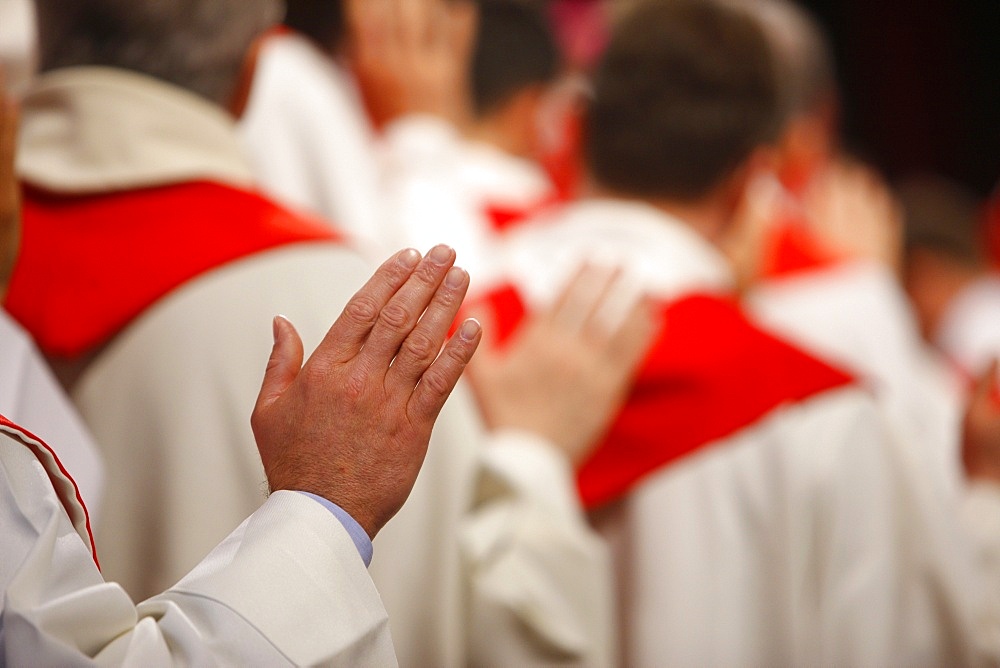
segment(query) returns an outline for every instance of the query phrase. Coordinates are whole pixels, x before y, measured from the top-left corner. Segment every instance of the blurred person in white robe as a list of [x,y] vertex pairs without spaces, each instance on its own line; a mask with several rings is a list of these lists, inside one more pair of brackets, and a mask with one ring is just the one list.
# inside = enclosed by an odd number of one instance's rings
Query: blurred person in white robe
[[982,202],[965,187],[942,177],[924,176],[909,178],[897,185],[905,217],[904,237],[906,244],[904,282],[919,319],[922,335],[946,356],[955,369],[968,380],[979,377],[1000,354],[1000,276],[990,262],[986,245],[987,225]]
[[[575,266],[586,260],[626,267],[621,285],[612,289],[620,306],[638,284],[655,297],[662,310],[664,326],[606,440],[578,469],[578,486],[596,524],[614,546],[624,665],[781,665],[976,664],[997,627],[996,601],[982,600],[987,576],[974,561],[973,547],[956,526],[957,509],[921,450],[900,437],[861,376],[844,370],[760,324],[738,306],[739,275],[723,253],[739,212],[773,173],[772,148],[781,128],[780,97],[767,36],[753,17],[720,2],[644,3],[618,25],[596,76],[594,98],[587,113],[585,149],[595,194],[519,230],[499,252],[480,304],[508,344],[523,335],[519,319],[548,303]],[[503,345],[486,345],[470,370],[472,380],[491,380],[491,365],[506,356]],[[500,424],[514,412],[486,413]],[[498,390],[489,381],[478,389],[487,396]],[[614,323],[613,308],[600,315]]]
[[[413,22],[414,12],[385,4],[291,0],[283,27],[262,40],[258,53],[258,71],[241,130],[259,180],[271,194],[287,203],[321,213],[361,240],[382,248],[445,242],[461,253],[467,269],[475,276],[494,240],[505,230],[565,196],[572,186],[559,166],[559,188],[542,165],[563,165],[581,83],[575,78],[562,79],[561,57],[551,27],[540,8],[510,0],[493,0],[479,4],[472,23],[463,13],[463,2],[430,18],[427,28]],[[442,42],[434,49],[412,44],[405,35],[427,31]],[[417,87],[441,91],[434,95],[415,96],[410,89]],[[414,68],[421,59],[430,64]]]
[[[248,46],[273,17],[274,2],[212,1],[208,12],[199,0],[177,3],[93,0],[72,13],[56,1],[39,3],[43,74],[26,97],[19,171],[26,184],[24,244],[6,304],[36,337],[107,454],[111,482],[99,533],[107,569],[138,597],[160,591],[186,572],[239,521],[260,505],[262,474],[246,419],[258,382],[251,361],[271,347],[262,324],[279,312],[292,318],[310,348],[321,340],[327,324],[369,272],[364,261],[336,230],[260,196],[239,147],[234,120],[244,103],[254,68],[244,60]],[[587,341],[571,369],[555,367],[551,351],[572,343],[575,333],[549,320],[528,364],[512,372],[525,380],[524,406],[546,405],[543,422],[516,422],[503,431],[486,431],[472,397],[460,386],[437,423],[430,454],[404,512],[379,535],[370,569],[389,613],[397,653],[405,665],[464,665],[468,663],[606,663],[615,646],[606,548],[587,525],[573,488],[571,457],[592,445],[643,349],[644,318],[637,318],[605,340]],[[445,281],[453,298],[466,289],[469,280],[449,246],[437,245],[424,257],[408,252],[429,284]],[[561,381],[564,390],[551,396],[534,378]],[[414,354],[433,355],[438,349],[425,339]],[[206,436],[209,448],[189,438],[193,429]]]
[[423,169],[424,159],[452,152],[468,113],[468,65],[475,24],[475,4],[467,0],[394,0],[376,3],[354,0],[289,0],[282,26],[264,37],[256,47],[254,80],[246,111],[240,120],[240,133],[255,175],[265,190],[279,201],[318,214],[352,236],[368,252],[383,253],[397,246],[391,233],[386,191],[397,175]]
[[939,475],[939,484],[954,494],[961,489],[962,474],[958,455],[960,422],[963,408],[949,388],[947,372],[920,338],[917,322],[901,284],[902,221],[892,193],[877,172],[846,157],[839,143],[839,94],[832,51],[822,27],[804,8],[786,0],[721,0],[758,20],[774,53],[780,98],[781,122],[770,159],[775,178],[765,179],[738,217],[745,233],[733,236],[729,252],[736,262],[747,306],[766,326],[863,377],[898,430],[919,446]]
[[420,246],[430,239],[445,239],[459,250],[475,278],[498,240],[511,229],[565,198],[546,168],[564,148],[562,141],[568,129],[580,80],[565,75],[555,35],[541,7],[513,0],[489,0],[479,3],[475,45],[472,50],[470,76],[472,107],[462,137],[457,137],[452,149],[426,153],[418,169],[398,169],[388,192],[390,233],[395,242]]
[[[0,368],[5,369],[0,384],[0,412],[25,428],[49,435],[60,447],[59,455],[72,469],[84,499],[94,508],[99,507],[102,500],[104,468],[98,453],[87,430],[29,336],[5,311],[0,310]],[[20,192],[18,188],[6,187],[0,192],[0,273],[0,293],[5,293],[20,242]],[[0,180],[13,179],[12,158],[16,137],[16,123],[9,119],[4,126],[0,149],[8,161],[0,167]],[[0,64],[0,94],[4,94],[3,83],[7,79],[7,70]],[[15,118],[16,108],[5,104],[5,114],[8,119]],[[0,12],[11,12],[14,3],[3,3]],[[9,29],[11,25],[2,22],[14,18],[7,15],[0,17],[0,24]],[[5,36],[0,36],[0,43],[8,43]]]
[[[50,420],[57,435],[77,437],[62,426],[62,404],[45,416],[44,396],[33,390],[15,399],[30,405],[31,430],[12,422],[5,404],[0,420],[0,532],[4,537],[1,562],[0,655],[3,663],[76,665],[113,664],[174,665],[178,662],[290,665],[396,665],[385,610],[364,566],[371,539],[399,509],[413,485],[425,455],[433,423],[479,341],[479,324],[465,324],[438,357],[415,366],[416,376],[388,371],[398,346],[414,335],[442,345],[460,302],[443,299],[445,288],[429,295],[420,283],[391,260],[363,288],[304,367],[302,342],[288,320],[274,318],[274,345],[251,421],[272,496],[179,583],[136,606],[122,588],[102,577],[83,489],[74,479],[78,464],[89,464],[60,446],[52,447],[37,436]],[[17,252],[18,188],[13,167],[16,107],[0,96],[0,223],[5,261],[0,266],[4,282]],[[349,316],[363,300],[379,308],[426,309],[423,319],[395,328],[381,320],[374,327]],[[206,436],[192,429],[192,440]]]

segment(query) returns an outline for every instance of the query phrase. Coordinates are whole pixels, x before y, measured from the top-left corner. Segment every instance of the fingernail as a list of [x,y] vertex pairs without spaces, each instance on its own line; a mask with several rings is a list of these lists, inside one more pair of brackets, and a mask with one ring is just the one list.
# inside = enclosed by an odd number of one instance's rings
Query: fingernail
[[447,287],[456,289],[462,287],[467,279],[467,273],[464,269],[457,267],[452,267],[447,274],[444,282]]
[[420,253],[414,249],[407,249],[400,254],[399,259],[400,263],[405,267],[411,269],[417,266],[421,258]]
[[428,256],[435,264],[443,265],[448,263],[451,259],[453,251],[449,246],[443,245],[438,245],[431,250]]
[[481,324],[475,318],[469,318],[463,322],[459,330],[459,335],[463,340],[472,341],[478,334],[481,330]]
[[279,320],[286,319],[281,315],[275,315],[272,321],[272,328],[273,340],[274,344],[277,344],[279,337],[280,327]]

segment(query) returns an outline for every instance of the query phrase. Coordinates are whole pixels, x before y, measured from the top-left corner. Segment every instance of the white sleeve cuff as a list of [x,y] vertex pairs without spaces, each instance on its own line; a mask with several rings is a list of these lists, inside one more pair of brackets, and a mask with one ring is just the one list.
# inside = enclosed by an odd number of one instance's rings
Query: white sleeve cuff
[[513,429],[498,429],[491,434],[488,445],[484,450],[483,457],[485,466],[502,478],[518,493],[532,498],[568,516],[582,516],[582,510],[576,487],[574,471],[568,459],[555,445],[534,433]]

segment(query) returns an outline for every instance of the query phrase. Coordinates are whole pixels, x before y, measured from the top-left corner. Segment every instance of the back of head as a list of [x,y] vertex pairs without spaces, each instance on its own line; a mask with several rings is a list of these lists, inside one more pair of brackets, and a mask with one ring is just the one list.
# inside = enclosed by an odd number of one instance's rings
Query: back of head
[[521,0],[482,0],[479,4],[479,22],[472,66],[472,82],[475,112],[481,117],[500,108],[516,94],[530,86],[549,83],[557,77],[560,67],[560,57],[557,44],[545,17],[537,5]]
[[831,99],[836,93],[836,74],[832,50],[823,28],[807,10],[790,0],[722,0],[745,10],[758,20],[772,48],[784,113],[788,116],[808,112]]
[[711,192],[759,146],[775,138],[779,102],[770,49],[759,24],[744,12],[713,2],[685,0],[663,1],[649,0],[636,7],[617,26],[594,81],[594,98],[585,127],[585,148],[590,170],[598,185],[625,196],[695,200]]
[[308,37],[322,50],[333,53],[340,48],[346,36],[347,24],[343,0],[286,0],[286,8],[284,25]]
[[908,253],[918,250],[928,251],[953,263],[971,268],[977,268],[984,263],[983,233],[980,217],[980,203],[975,194],[963,186],[942,177],[924,175],[911,177],[900,182],[897,186],[897,194],[903,207],[905,219],[904,238]]
[[176,85],[224,106],[229,102],[246,55],[254,39],[280,17],[280,0],[71,0],[37,0],[39,35],[40,67],[43,72],[73,66],[103,66],[124,69],[148,75]]

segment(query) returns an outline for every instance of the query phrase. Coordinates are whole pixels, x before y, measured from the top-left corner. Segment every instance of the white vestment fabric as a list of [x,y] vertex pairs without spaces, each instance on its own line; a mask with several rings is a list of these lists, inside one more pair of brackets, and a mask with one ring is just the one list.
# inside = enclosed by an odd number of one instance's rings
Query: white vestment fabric
[[834,266],[799,273],[764,282],[749,292],[746,305],[763,324],[804,348],[836,362],[859,376],[871,390],[897,431],[909,441],[921,446],[934,470],[940,472],[940,481],[950,493],[957,493],[963,485],[958,454],[960,424],[963,408],[960,392],[950,371],[923,341],[909,303],[897,279],[888,268],[868,262],[845,262]]
[[[800,345],[839,362],[864,379],[897,432],[927,459],[933,481],[959,508],[959,517],[970,536],[976,558],[992,582],[982,589],[992,597],[991,609],[1000,609],[1000,486],[982,481],[970,483],[965,477],[960,458],[963,415],[967,398],[967,382],[974,372],[982,372],[992,356],[1000,356],[1000,280],[987,276],[966,289],[944,314],[936,343],[944,358],[932,351],[921,338],[913,312],[897,278],[885,267],[855,261],[765,282],[750,293],[747,305],[764,324]],[[1000,619],[990,616],[983,624],[992,647],[1000,647]]]
[[347,69],[314,46],[307,38],[294,34],[279,34],[267,38],[260,49],[248,106],[239,123],[240,137],[254,171],[255,179],[270,196],[285,204],[313,212],[360,240],[375,245],[373,253],[392,252],[379,244],[384,236],[380,178],[375,151],[375,133],[366,115],[356,83]]
[[[271,320],[278,312],[291,319],[310,352],[372,270],[353,251],[335,243],[291,245],[237,260],[186,283],[149,308],[104,349],[74,387],[72,398],[105,451],[110,481],[98,539],[107,573],[139,597],[163,589],[189,569],[263,498],[264,478],[248,421],[271,345]],[[570,467],[551,445],[517,433],[486,437],[470,397],[460,384],[437,421],[426,462],[407,505],[377,536],[371,574],[386,604],[399,661],[404,666],[566,662],[606,666],[614,649],[608,560],[604,546],[587,525],[575,497]],[[197,98],[149,79],[107,70],[84,69],[45,76],[25,104],[20,169],[30,180],[41,177],[56,192],[92,192],[201,178],[244,185],[248,170],[240,155],[235,128],[221,113]],[[53,118],[76,125],[69,142],[47,141]],[[108,136],[137,145],[131,152],[102,150]],[[170,161],[157,159],[158,138],[167,139]]]
[[338,520],[318,503],[296,492],[277,492],[178,584],[136,606],[119,585],[105,581],[94,560],[88,536],[79,534],[50,480],[51,472],[28,447],[39,444],[4,426],[0,435],[0,533],[3,537],[3,558],[0,562],[3,605],[0,615],[0,663],[7,665],[121,665],[154,666],[191,665],[396,665],[385,610],[353,542]]
[[280,201],[319,213],[382,255],[410,245],[424,252],[438,243],[447,243],[457,250],[460,264],[476,280],[494,241],[495,232],[484,208],[490,205],[513,209],[531,209],[553,194],[553,185],[541,169],[528,161],[510,156],[482,143],[465,141],[450,124],[429,115],[409,115],[391,122],[381,134],[371,126],[349,68],[321,51],[306,37],[292,33],[272,36],[262,46],[247,111],[240,122],[240,133],[258,180],[265,190]]
[[437,243],[447,243],[455,248],[459,255],[461,266],[469,272],[474,283],[488,265],[490,256],[503,234],[490,215],[492,209],[528,216],[543,205],[556,199],[554,186],[542,169],[528,160],[508,154],[486,143],[464,140],[449,126],[429,117],[410,118],[395,123],[387,129],[382,146],[382,161],[386,194],[385,198],[387,239],[394,245],[428,248]]
[[[643,479],[623,500],[595,512],[594,520],[613,546],[618,578],[624,666],[822,665],[956,665],[972,663],[995,617],[979,596],[982,577],[961,534],[955,530],[956,511],[930,471],[925,456],[894,435],[866,389],[856,386],[827,391],[785,406]],[[599,199],[574,205],[516,234],[498,257],[491,281],[514,281],[532,307],[548,302],[583,259],[624,266],[631,281],[662,301],[692,293],[727,291],[733,283],[723,257],[685,225],[644,204]]]
[[37,49],[36,22],[34,4],[33,0],[0,0],[0,67],[4,72],[6,89],[18,93],[22,92],[34,75],[37,64]]
[[979,279],[964,289],[953,301],[946,310],[934,336],[936,345],[943,351],[945,355],[965,373],[976,378],[985,371],[991,361],[1000,358],[1000,276],[994,273]]
[[45,434],[58,449],[57,454],[72,474],[94,519],[103,499],[104,465],[87,429],[28,335],[5,311],[0,310],[0,413],[35,434]]

